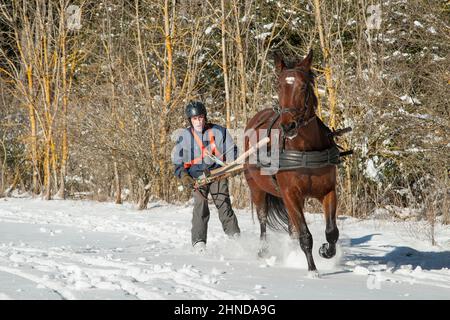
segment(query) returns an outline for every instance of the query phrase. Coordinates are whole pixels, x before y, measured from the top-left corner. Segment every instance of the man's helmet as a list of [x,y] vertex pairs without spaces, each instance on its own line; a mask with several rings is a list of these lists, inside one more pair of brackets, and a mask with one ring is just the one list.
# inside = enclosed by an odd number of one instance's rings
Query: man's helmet
[[206,108],[203,103],[198,101],[193,101],[195,102],[191,102],[186,106],[185,111],[186,118],[189,119],[192,117],[200,115],[205,115],[206,118],[207,113]]

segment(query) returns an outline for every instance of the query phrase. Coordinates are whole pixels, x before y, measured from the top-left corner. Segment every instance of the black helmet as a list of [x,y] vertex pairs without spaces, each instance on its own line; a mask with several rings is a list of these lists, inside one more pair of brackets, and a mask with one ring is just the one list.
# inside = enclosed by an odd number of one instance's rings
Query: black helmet
[[207,113],[206,108],[203,103],[198,101],[193,101],[195,102],[191,102],[186,106],[185,111],[186,118],[190,119],[192,117],[200,115],[205,115],[206,117]]

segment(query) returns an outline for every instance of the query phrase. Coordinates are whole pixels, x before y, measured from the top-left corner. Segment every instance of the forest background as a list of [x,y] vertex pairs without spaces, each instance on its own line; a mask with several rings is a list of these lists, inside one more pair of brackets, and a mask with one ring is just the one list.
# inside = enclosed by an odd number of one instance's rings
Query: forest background
[[[207,105],[210,120],[238,132],[256,112],[276,104],[276,76],[272,56],[278,50],[291,59],[305,56],[310,49],[314,50],[315,92],[319,99],[317,114],[333,129],[352,126],[353,131],[338,139],[338,144],[355,152],[339,166],[339,213],[358,217],[377,216],[404,219],[426,219],[449,224],[449,86],[450,2],[434,0],[395,0],[378,1],[356,0],[243,0],[31,0],[0,0],[0,197],[26,193],[45,198],[86,198],[100,201],[133,202],[142,210],[150,200],[176,202],[189,200],[189,191],[179,189],[179,182],[173,175],[171,160],[174,131],[185,126],[184,107],[189,100],[201,100]],[[231,179],[234,207],[249,206],[248,188],[242,175]],[[318,203],[309,201],[309,209],[318,209]]]

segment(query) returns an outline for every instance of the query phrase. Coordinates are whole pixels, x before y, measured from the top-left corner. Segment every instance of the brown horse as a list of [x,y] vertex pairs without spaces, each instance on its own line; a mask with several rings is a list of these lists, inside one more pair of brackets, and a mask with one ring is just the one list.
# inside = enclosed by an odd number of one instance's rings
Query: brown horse
[[[267,253],[266,230],[266,223],[273,229],[283,229],[289,232],[291,238],[298,241],[307,258],[308,269],[313,276],[318,276],[312,253],[313,239],[305,220],[303,209],[305,198],[315,198],[322,202],[325,215],[326,227],[325,231],[327,243],[323,244],[319,250],[319,254],[326,259],[335,256],[339,233],[336,223],[336,165],[328,163],[322,165],[281,170],[272,175],[262,174],[260,165],[245,163],[245,176],[251,192],[251,199],[255,206],[260,224],[260,235],[261,245],[258,255],[263,256]],[[335,147],[331,132],[315,114],[317,100],[313,88],[314,78],[311,70],[312,58],[312,50],[305,58],[288,67],[282,57],[276,54],[275,59],[275,64],[279,79],[278,97],[280,105],[272,109],[266,109],[259,112],[247,123],[246,132],[256,130],[257,140],[261,138],[261,129],[271,130],[279,129],[281,133],[279,143],[282,152],[301,151],[323,151]],[[249,139],[246,135],[245,144],[245,151],[250,147]]]

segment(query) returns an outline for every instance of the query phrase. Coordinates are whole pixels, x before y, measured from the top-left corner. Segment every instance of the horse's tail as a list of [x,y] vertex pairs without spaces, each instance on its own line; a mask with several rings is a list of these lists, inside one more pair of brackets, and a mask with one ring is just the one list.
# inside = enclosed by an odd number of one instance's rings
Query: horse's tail
[[283,202],[281,198],[272,195],[268,193],[266,195],[267,220],[267,224],[271,229],[276,230],[283,230],[288,232],[288,226],[289,222],[288,213]]

